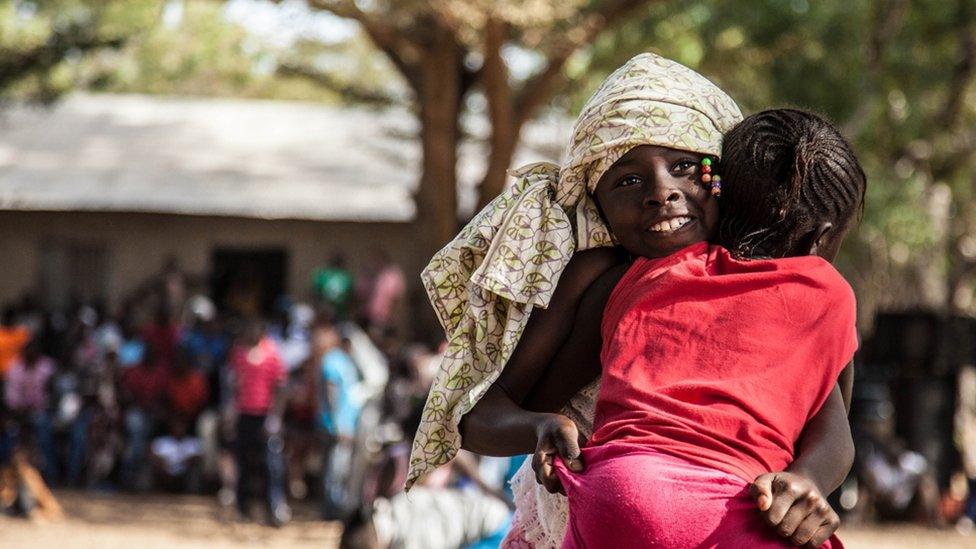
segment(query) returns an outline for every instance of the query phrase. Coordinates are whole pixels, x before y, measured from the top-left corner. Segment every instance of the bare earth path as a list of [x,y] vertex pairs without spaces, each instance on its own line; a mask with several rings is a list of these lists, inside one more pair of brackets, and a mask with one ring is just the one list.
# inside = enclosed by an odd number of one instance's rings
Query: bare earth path
[[[339,532],[338,524],[317,521],[311,509],[298,509],[294,522],[281,529],[234,521],[224,515],[212,498],[204,497],[104,495],[75,492],[59,492],[58,496],[70,518],[61,523],[40,523],[0,517],[0,548],[73,549],[129,549],[135,547],[142,549],[207,548],[304,548],[331,549],[337,546]],[[888,526],[867,528],[842,529],[841,536],[849,549],[895,549],[976,548],[976,536],[963,537],[950,530],[944,531],[908,526]]]
[[60,491],[57,495],[69,518],[59,523],[33,523],[25,520],[0,517],[0,548],[75,549],[128,549],[136,547],[141,549],[206,548],[331,548],[337,546],[340,533],[339,524],[318,521],[311,509],[297,509],[295,520],[284,528],[276,529],[258,524],[239,522],[223,511],[212,497],[159,495],[140,496]]

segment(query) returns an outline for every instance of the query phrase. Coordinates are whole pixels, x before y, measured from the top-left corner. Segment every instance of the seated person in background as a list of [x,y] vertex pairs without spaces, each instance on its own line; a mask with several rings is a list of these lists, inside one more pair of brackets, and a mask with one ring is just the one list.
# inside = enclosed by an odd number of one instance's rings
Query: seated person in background
[[187,348],[181,348],[177,351],[175,366],[167,381],[166,388],[166,397],[171,411],[192,425],[209,400],[209,391],[207,379],[201,371],[193,365],[192,356]]
[[202,443],[199,438],[188,435],[187,423],[178,416],[170,420],[168,434],[157,438],[153,440],[150,449],[150,458],[155,484],[167,490],[176,492],[195,493],[200,490],[202,450]]
[[395,473],[393,463],[378,474],[378,493],[388,495],[376,499],[346,521],[339,548],[360,549],[454,549],[463,547],[470,549],[498,547],[511,524],[512,504],[501,491],[485,482],[478,471],[478,458],[469,452],[461,451],[454,461],[435,470],[408,493],[401,492],[402,480]]

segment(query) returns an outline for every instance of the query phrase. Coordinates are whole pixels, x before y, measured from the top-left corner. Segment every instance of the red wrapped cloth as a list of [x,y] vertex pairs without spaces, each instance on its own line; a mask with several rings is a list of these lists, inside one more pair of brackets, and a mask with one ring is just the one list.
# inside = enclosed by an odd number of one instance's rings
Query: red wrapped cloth
[[[721,539],[719,546],[761,547],[764,541],[754,535],[762,526],[757,509],[745,490],[762,473],[784,470],[793,459],[795,443],[808,420],[817,413],[857,348],[855,299],[849,284],[826,260],[812,256],[770,260],[738,261],[722,248],[700,242],[663,259],[638,258],[610,295],[603,319],[603,379],[591,438],[584,453],[585,473],[564,478],[570,498],[570,529],[566,540],[615,547],[685,547],[714,546],[706,540]],[[662,532],[646,525],[659,524],[695,537],[658,544]],[[624,544],[624,531],[634,535],[646,533]]]

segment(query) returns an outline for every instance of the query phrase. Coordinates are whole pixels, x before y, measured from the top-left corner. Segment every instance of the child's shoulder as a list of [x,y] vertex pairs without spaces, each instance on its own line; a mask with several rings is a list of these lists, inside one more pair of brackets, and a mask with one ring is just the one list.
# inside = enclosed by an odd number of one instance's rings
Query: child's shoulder
[[603,247],[581,251],[573,255],[560,277],[554,299],[559,299],[559,294],[574,300],[581,298],[588,288],[610,271],[618,268],[622,265],[626,266],[626,257],[619,248]]
[[814,285],[818,287],[825,293],[834,297],[839,300],[854,300],[854,290],[847,280],[832,263],[823,258],[815,256],[806,256],[801,258],[787,258],[791,259],[803,259],[798,261],[795,268],[797,274],[807,279]]
[[821,257],[813,255],[795,256],[781,258],[745,259],[734,258],[727,250],[719,246],[713,246],[710,251],[709,263],[713,263],[713,268],[725,274],[735,274],[746,273],[760,275],[766,274],[775,279],[783,277],[817,287],[827,291],[853,295],[853,290],[848,282],[832,263]]
[[781,262],[793,259],[802,261],[793,261],[786,264],[786,271],[790,276],[790,284],[786,290],[796,301],[804,303],[806,308],[824,310],[830,315],[843,317],[847,321],[853,322],[856,315],[856,297],[852,286],[833,264],[822,258],[814,256],[806,256],[802,258],[786,258],[786,260],[774,260]]
[[627,255],[625,251],[618,247],[599,247],[581,251],[574,254],[567,265],[566,273],[576,272],[581,273],[588,273],[595,278],[611,267],[626,263],[627,259]]
[[785,293],[798,303],[806,303],[815,308],[819,305],[829,307],[845,306],[855,307],[855,294],[850,284],[842,274],[827,260],[818,256],[811,255],[769,259],[739,259],[731,256],[730,252],[719,246],[713,246],[708,254],[709,273],[723,275],[744,276],[741,280],[756,282],[757,288],[769,288],[772,284],[779,288],[778,293]]

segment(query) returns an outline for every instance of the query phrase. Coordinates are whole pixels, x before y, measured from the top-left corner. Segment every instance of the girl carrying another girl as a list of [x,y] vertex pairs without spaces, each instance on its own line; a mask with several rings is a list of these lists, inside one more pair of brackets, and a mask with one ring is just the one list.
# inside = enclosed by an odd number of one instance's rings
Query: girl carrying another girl
[[[489,397],[478,406],[491,414],[472,413],[464,425],[466,446],[485,453],[523,453],[540,444],[536,464],[543,481],[554,482],[549,444],[562,442],[562,454],[573,459],[574,424],[554,414],[523,412],[515,402],[547,411],[578,385],[599,354],[602,307],[623,271],[621,257],[614,249],[580,253],[569,263],[573,251],[617,244],[632,256],[657,259],[675,253],[683,262],[702,257],[705,245],[687,248],[712,236],[717,217],[717,205],[709,185],[702,185],[706,155],[719,155],[721,134],[739,120],[738,109],[721,91],[691,70],[656,56],[642,54],[614,73],[589,102],[578,120],[568,164],[558,172],[545,165],[521,172],[522,180],[488,208],[433,260],[425,280],[452,340],[440,379],[430,394],[425,421],[415,440],[414,477],[454,452],[457,444],[457,423],[487,390]],[[727,447],[756,459],[734,477],[744,488],[753,469],[765,472],[803,463],[806,476],[774,475],[760,505],[769,519],[780,500],[789,504],[777,523],[781,534],[796,535],[781,524],[799,513],[796,486],[816,484],[827,489],[847,471],[849,437],[839,390],[825,398],[844,363],[825,374],[820,363],[813,364],[819,378],[830,380],[826,393],[814,395],[798,424],[777,425],[741,440],[725,435]],[[684,391],[682,397],[699,405],[698,409],[671,408],[673,418],[702,439],[673,451],[682,454],[705,448],[718,464],[743,459],[738,453],[727,460],[703,439],[728,433],[695,430],[712,411],[720,414],[738,406],[746,410],[738,419],[758,417],[759,402],[713,399],[703,384]],[[654,372],[687,375],[687,363],[658,363],[656,358],[681,358],[678,352],[716,339],[704,322],[689,333],[670,332],[675,343],[665,355],[656,356]],[[819,491],[808,489],[801,524],[819,520],[816,536],[835,527]],[[705,310],[716,296],[671,283],[673,303],[697,304]],[[556,536],[529,532],[531,519],[513,531],[513,539],[549,545]],[[756,537],[741,510],[720,531]],[[675,525],[672,517],[644,543],[673,530],[673,541],[692,541],[689,533]],[[653,513],[670,496],[660,492],[630,508]],[[620,368],[630,376],[634,360],[650,348],[637,347]],[[622,409],[656,408],[625,394]],[[564,478],[578,495],[589,491],[569,482],[576,479],[563,469]],[[632,327],[652,334],[656,326],[634,321]],[[503,364],[507,379],[488,390]],[[794,459],[792,451],[802,428],[803,440]],[[837,450],[840,458],[833,462],[822,458]],[[627,430],[633,417],[614,424]],[[611,431],[608,442],[628,437]],[[841,232],[840,225],[814,238]],[[766,284],[775,288],[790,277]],[[772,459],[762,453],[783,450]],[[725,348],[724,358],[739,358]],[[629,312],[626,298],[618,306]],[[635,515],[644,526],[648,516]],[[638,258],[633,268],[648,262]],[[623,374],[619,386],[629,385]]]
[[[661,259],[639,256],[621,277],[619,268],[606,272],[588,293],[614,287],[602,313],[602,381],[593,434],[581,456],[586,472],[572,473],[560,459],[553,463],[570,499],[570,524],[563,547],[606,546],[631,547],[778,547],[784,544],[758,520],[749,490],[753,480],[787,467],[794,459],[794,445],[803,430],[831,398],[833,403],[825,432],[842,432],[846,427],[843,403],[836,381],[857,348],[854,295],[849,286],[830,264],[863,200],[866,179],[849,147],[835,129],[818,117],[800,111],[777,110],[751,116],[726,135],[718,246],[700,242]],[[616,235],[639,230],[622,211],[639,211],[662,195],[640,164],[612,166],[598,185],[596,194]],[[798,544],[820,545],[835,528],[817,512],[822,503],[809,499],[793,503],[781,527]],[[708,224],[708,204],[689,209]],[[655,153],[638,148],[625,155],[649,158]],[[640,253],[640,245],[631,240],[622,245]],[[578,315],[590,313],[588,295]],[[592,378],[579,376],[578,387]],[[826,543],[837,548],[836,537]]]

